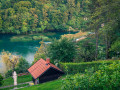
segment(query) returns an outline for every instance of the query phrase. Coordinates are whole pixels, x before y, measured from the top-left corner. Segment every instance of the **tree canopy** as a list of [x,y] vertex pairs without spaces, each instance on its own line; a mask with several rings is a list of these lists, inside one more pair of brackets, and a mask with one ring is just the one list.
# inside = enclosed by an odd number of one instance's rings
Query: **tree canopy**
[[88,4],[90,3],[89,0],[51,0],[0,0],[0,33],[11,33],[22,34],[33,33],[42,32],[45,30],[55,30],[59,31],[63,30],[67,30],[69,27],[70,26],[74,28],[81,29],[85,28],[85,23],[89,20],[85,20],[85,18],[89,15]]
[[54,39],[52,43],[49,45],[48,44],[47,51],[47,56],[51,58],[51,60],[55,60],[63,62],[72,62],[76,54],[76,48],[75,44],[72,39],[62,38],[59,40]]

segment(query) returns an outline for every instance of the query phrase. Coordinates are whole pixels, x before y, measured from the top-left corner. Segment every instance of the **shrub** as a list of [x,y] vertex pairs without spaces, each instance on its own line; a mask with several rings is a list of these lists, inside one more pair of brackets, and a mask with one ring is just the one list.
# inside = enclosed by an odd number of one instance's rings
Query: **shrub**
[[[94,67],[94,71],[98,70],[99,65],[101,65],[103,63],[110,64],[114,62],[115,61],[115,62],[119,62],[119,60],[105,60],[103,61],[96,61],[88,62],[74,63],[62,63],[61,61],[60,66],[61,67],[63,71],[70,74],[83,73],[85,72],[85,68],[86,69],[89,71],[91,71],[91,68]],[[67,72],[66,71],[65,67],[66,68],[67,66]]]
[[[14,72],[12,70],[8,70],[5,74],[5,76],[6,78],[12,76],[12,72]],[[16,70],[15,69],[15,71],[16,71]]]
[[3,78],[1,74],[0,75],[0,87],[3,83]]
[[67,90],[80,90],[78,89],[83,90],[119,90],[120,85],[119,81],[120,83],[120,61],[119,63],[113,62],[113,63],[109,65],[105,64],[100,65],[97,71],[91,74],[90,75],[86,69],[86,73],[83,75],[77,74],[73,76],[67,76],[65,80],[63,81],[63,85],[62,89]]
[[16,72],[19,73],[23,73],[27,72],[27,68],[28,69],[30,65],[29,64],[27,60],[26,62],[26,58],[25,60],[22,56],[19,60],[18,67],[17,65]]

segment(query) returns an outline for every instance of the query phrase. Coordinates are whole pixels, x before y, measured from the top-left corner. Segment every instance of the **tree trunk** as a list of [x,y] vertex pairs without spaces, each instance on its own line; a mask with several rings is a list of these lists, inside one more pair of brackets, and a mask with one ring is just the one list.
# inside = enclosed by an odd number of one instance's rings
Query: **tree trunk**
[[15,69],[15,65],[13,63],[13,69],[12,67],[13,71],[13,73]]
[[106,59],[110,58],[109,57],[109,53],[110,43],[110,36],[109,38],[108,33],[106,33],[106,38],[105,42],[106,46]]
[[106,34],[106,59],[108,59],[108,38]]
[[98,34],[98,29],[96,29],[95,32],[96,44],[96,49],[95,56],[95,60],[99,59],[98,58],[98,37],[99,39]]

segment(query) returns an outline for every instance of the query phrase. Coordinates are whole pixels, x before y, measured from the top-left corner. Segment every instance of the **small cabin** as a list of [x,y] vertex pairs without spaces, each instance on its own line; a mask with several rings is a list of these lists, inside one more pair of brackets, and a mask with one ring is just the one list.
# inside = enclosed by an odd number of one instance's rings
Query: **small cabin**
[[41,59],[39,60],[33,65],[28,69],[28,72],[32,75],[34,84],[43,83],[44,82],[54,80],[59,78],[57,77],[60,77],[63,73],[64,75],[64,72],[56,66],[51,63],[50,64],[50,59],[48,58],[45,60]]

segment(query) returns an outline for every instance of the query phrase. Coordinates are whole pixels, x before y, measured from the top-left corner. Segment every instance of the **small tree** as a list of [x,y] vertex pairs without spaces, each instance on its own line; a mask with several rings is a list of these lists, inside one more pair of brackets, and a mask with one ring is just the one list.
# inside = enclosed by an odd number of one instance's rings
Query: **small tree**
[[13,71],[17,65],[19,61],[19,57],[11,54],[11,53],[3,51],[2,54],[2,60],[5,64],[6,65],[6,69],[8,70],[12,69]]
[[[26,58],[25,60],[22,56],[20,59],[19,57],[19,62],[15,68],[15,71],[18,73],[26,73],[28,68],[29,68],[30,65],[29,64],[27,60],[26,62]],[[13,76],[12,75],[13,71],[11,70],[13,69],[9,70],[8,70],[5,75],[7,77]]]
[[47,49],[47,53],[48,57],[52,58],[50,59],[52,60],[56,60],[64,62],[72,62],[74,58],[76,52],[75,43],[74,44],[73,39],[63,38],[62,38],[59,40],[54,39],[52,43],[49,45],[48,45]]

